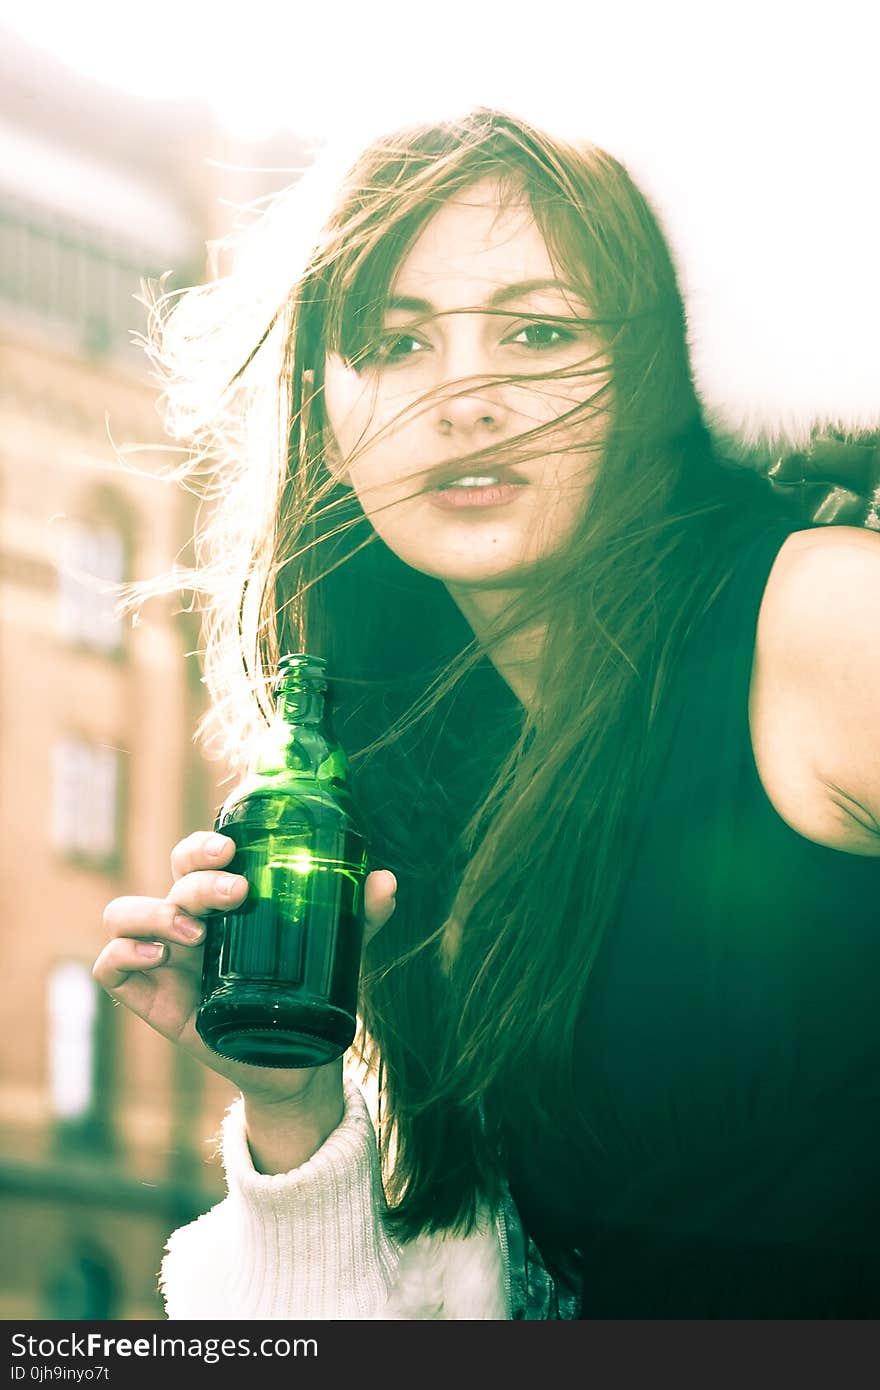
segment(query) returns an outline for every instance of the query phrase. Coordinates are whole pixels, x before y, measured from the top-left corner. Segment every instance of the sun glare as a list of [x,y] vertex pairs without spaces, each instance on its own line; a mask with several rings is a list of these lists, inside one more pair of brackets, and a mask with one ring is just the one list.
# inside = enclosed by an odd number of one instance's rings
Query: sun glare
[[155,0],[139,14],[113,0],[83,0],[69,8],[47,0],[14,6],[0,2],[0,22],[87,76],[141,97],[205,106],[228,136],[248,144],[285,131],[322,142],[369,136],[410,119],[425,119],[478,104],[502,106],[608,146],[655,148],[681,137],[711,153],[719,137],[732,147],[741,133],[752,139],[794,121],[819,131],[851,103],[855,93],[875,90],[872,46],[859,41],[858,0],[839,0],[832,17],[812,15],[799,6],[794,27],[788,6],[741,0],[708,7],[699,0],[619,0],[614,6],[582,0],[552,0],[538,8],[517,7],[506,0],[447,0],[440,9],[403,0],[337,0],[324,6],[278,6],[275,0],[251,0],[245,5],[201,5]]

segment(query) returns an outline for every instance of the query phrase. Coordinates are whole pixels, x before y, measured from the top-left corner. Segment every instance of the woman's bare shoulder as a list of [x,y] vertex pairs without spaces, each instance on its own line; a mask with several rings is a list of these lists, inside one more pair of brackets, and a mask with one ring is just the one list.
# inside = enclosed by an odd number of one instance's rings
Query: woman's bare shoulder
[[752,683],[751,715],[756,759],[766,786],[782,789],[781,799],[820,830],[810,836],[825,844],[862,853],[880,854],[880,532],[858,527],[831,525],[792,533],[782,545],[767,582],[759,616]]
[[[841,657],[848,663],[859,660],[865,637],[873,635],[873,650],[877,653],[877,625],[880,614],[880,530],[842,525],[831,525],[792,532],[780,548],[766,585],[759,621],[759,639],[775,642],[781,657],[787,656],[797,665],[805,662],[813,669],[825,665],[836,669]],[[870,663],[871,651],[864,653]]]

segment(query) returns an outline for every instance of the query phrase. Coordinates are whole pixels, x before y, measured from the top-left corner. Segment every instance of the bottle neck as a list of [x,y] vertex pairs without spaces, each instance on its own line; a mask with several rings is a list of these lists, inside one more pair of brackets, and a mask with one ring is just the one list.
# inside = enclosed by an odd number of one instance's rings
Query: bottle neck
[[258,778],[290,777],[339,783],[347,777],[347,761],[332,731],[329,702],[325,688],[299,681],[282,683],[276,694],[276,716],[265,729],[256,747],[249,771]]
[[328,710],[324,691],[292,684],[282,686],[277,694],[277,708],[279,716],[288,724],[294,724],[317,728],[324,726]]

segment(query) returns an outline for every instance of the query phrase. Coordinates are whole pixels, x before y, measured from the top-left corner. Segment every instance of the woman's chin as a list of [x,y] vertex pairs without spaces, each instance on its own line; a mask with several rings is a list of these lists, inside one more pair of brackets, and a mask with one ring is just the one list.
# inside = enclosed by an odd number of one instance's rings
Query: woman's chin
[[395,534],[387,527],[381,539],[409,567],[450,587],[454,585],[471,588],[493,588],[509,586],[534,562],[533,542],[517,528],[495,528],[487,534],[439,535],[436,529],[427,527],[422,516],[417,524]]
[[513,557],[506,562],[494,556],[483,562],[474,562],[442,565],[434,558],[430,566],[422,571],[443,582],[449,589],[482,589],[489,590],[516,587],[522,582],[523,566],[521,558]]

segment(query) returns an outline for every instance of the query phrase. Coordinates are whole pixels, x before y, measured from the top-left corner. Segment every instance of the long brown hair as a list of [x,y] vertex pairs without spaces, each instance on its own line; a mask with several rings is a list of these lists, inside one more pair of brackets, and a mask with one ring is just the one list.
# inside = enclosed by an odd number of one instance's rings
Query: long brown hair
[[[690,632],[726,582],[738,540],[770,500],[750,476],[725,468],[713,455],[690,381],[681,298],[666,245],[650,208],[621,165],[596,147],[570,145],[500,111],[479,110],[460,120],[397,133],[372,145],[349,171],[303,265],[244,302],[248,280],[241,270],[169,307],[156,304],[151,350],[165,380],[170,428],[198,445],[193,459],[207,466],[214,509],[200,537],[197,568],[178,581],[202,592],[214,726],[227,752],[244,756],[254,724],[268,712],[268,682],[282,650],[313,650],[327,657],[337,703],[337,728],[352,760],[355,792],[371,831],[373,867],[393,868],[399,882],[397,911],[366,952],[362,989],[363,1052],[381,1060],[382,1142],[391,1217],[401,1232],[470,1227],[481,1200],[495,1201],[504,1169],[505,1127],[514,1110],[565,1127],[573,1102],[572,1038],[593,963],[615,909],[636,827],[633,814],[669,678]],[[576,532],[563,551],[537,565],[489,641],[474,639],[443,584],[407,567],[378,537],[353,494],[326,467],[330,443],[323,405],[323,366],[331,350],[355,365],[368,358],[381,327],[384,301],[401,260],[435,210],[458,191],[489,176],[528,202],[561,274],[583,292],[611,379],[570,414],[572,425],[594,410],[609,416],[600,467]],[[522,709],[491,668],[492,644],[537,623],[544,629],[535,708]],[[293,193],[265,219],[280,246],[298,205]],[[500,446],[526,458],[547,449],[542,426]],[[235,360],[232,323],[242,328]]]

